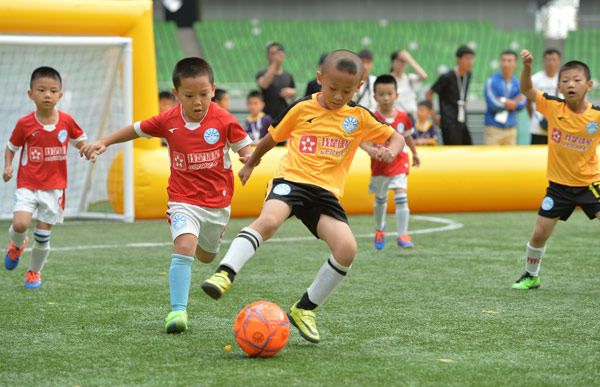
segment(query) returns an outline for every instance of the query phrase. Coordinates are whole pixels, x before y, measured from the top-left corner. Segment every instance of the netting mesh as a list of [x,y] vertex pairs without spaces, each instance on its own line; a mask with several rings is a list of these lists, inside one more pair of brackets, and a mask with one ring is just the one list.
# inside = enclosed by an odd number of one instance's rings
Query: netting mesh
[[[63,96],[56,108],[71,115],[88,136],[88,142],[93,141],[128,124],[125,110],[123,72],[124,45],[96,45],[92,46],[42,43],[34,44],[11,44],[0,41],[0,123],[0,135],[4,149],[18,119],[35,110],[35,104],[28,98],[29,82],[32,71],[39,66],[50,66],[59,71],[63,80],[62,90]],[[80,158],[77,149],[73,146],[69,146],[68,157],[68,187],[66,191],[65,215],[69,217],[77,217],[89,212],[112,212],[110,205],[96,205],[108,202],[106,183],[111,161],[125,148],[120,143],[109,148],[103,156],[104,162],[93,164]],[[5,218],[12,217],[16,179],[16,174],[8,183],[4,183],[0,193],[0,217]],[[17,171],[20,155],[20,150],[15,156],[13,167]]]

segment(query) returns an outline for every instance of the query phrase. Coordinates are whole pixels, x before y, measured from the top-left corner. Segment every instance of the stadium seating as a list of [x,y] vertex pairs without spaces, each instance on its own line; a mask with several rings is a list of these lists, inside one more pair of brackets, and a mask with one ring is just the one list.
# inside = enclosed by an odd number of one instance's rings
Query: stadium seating
[[172,86],[172,71],[175,64],[178,60],[184,57],[184,54],[177,36],[177,26],[174,21],[167,22],[155,20],[154,25],[155,42],[157,69],[158,84],[159,90],[170,90]]
[[[500,52],[511,47],[517,52],[523,48],[528,48],[538,57],[543,51],[543,37],[532,30],[503,30],[495,28],[491,22],[472,21],[464,22],[424,22],[332,21],[264,20],[260,21],[242,20],[210,20],[196,23],[194,27],[204,55],[215,69],[216,82],[230,89],[249,87],[256,87],[254,82],[256,73],[266,67],[265,47],[268,42],[275,41],[284,45],[287,57],[285,67],[295,78],[297,87],[301,90],[310,79],[314,78],[318,59],[321,53],[344,47],[356,51],[367,48],[374,52],[373,74],[380,74],[389,71],[391,52],[400,49],[408,49],[430,76],[427,84],[434,82],[439,73],[455,65],[454,55],[457,47],[462,44],[471,44],[476,50],[476,61],[470,93],[480,99],[485,81],[496,70]],[[541,68],[539,61],[536,67]]]

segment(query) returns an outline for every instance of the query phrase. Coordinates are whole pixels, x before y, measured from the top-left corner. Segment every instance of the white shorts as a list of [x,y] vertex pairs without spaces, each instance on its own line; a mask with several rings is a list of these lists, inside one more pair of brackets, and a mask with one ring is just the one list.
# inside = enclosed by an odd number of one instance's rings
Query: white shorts
[[168,202],[168,208],[167,213],[169,220],[173,240],[183,234],[192,234],[198,238],[198,246],[208,253],[218,253],[220,246],[223,233],[226,225],[230,217],[230,206],[223,208],[210,208],[175,202]]
[[34,214],[37,208],[37,220],[52,225],[63,222],[64,214],[64,202],[65,198],[63,189],[44,190],[33,190],[26,188],[18,188],[15,193],[14,212],[19,211],[28,212]]
[[374,194],[378,197],[382,198],[387,196],[387,191],[394,189],[407,189],[407,174],[400,174],[392,176],[371,176],[369,187],[369,193]]

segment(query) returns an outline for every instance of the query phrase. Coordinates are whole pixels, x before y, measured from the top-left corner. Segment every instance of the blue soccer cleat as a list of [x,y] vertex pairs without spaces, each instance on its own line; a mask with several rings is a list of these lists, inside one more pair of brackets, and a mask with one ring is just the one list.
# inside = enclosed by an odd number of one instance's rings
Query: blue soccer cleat
[[7,248],[5,258],[5,268],[8,270],[13,270],[18,266],[22,252],[24,251],[28,241],[28,238],[26,238],[22,247],[18,248],[14,245],[14,242],[11,242],[10,246]]
[[26,279],[25,288],[28,289],[39,289],[41,286],[41,275],[40,273],[36,273],[32,271],[28,271],[26,274]]

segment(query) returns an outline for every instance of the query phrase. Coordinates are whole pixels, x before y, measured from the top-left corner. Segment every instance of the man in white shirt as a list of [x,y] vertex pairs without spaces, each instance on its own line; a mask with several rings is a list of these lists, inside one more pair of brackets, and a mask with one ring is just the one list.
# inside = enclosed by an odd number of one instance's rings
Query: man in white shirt
[[[561,64],[561,54],[557,49],[549,48],[544,53],[544,70],[538,72],[532,75],[531,79],[534,87],[544,93],[554,96],[563,97],[558,92],[558,70]],[[531,136],[531,144],[548,144],[548,139],[547,122],[544,116],[540,113],[536,111],[534,102],[528,100],[527,107],[528,112],[531,118],[530,126]]]
[[369,50],[365,49],[358,52],[358,55],[362,61],[364,66],[363,84],[351,100],[373,112],[377,111],[377,104],[374,98],[374,84],[376,76],[370,74],[373,62],[373,53]]
[[[404,50],[392,52],[391,59],[391,74],[396,78],[398,97],[394,104],[394,108],[406,112],[413,121],[416,119],[418,92],[421,86],[422,82],[428,78],[428,76],[424,69],[414,60],[409,52]],[[406,65],[409,64],[416,73],[405,73]]]

